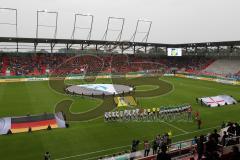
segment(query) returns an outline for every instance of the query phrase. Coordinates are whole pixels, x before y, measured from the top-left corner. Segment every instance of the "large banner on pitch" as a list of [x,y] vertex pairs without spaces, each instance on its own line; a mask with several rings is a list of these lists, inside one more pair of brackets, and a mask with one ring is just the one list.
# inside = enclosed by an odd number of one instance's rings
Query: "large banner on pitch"
[[19,133],[33,131],[43,130],[55,128],[65,128],[66,126],[66,124],[63,116],[61,112],[54,114],[52,113],[48,114],[48,113],[37,115],[32,115],[17,117],[5,117],[0,119],[0,135],[2,135],[12,133]]

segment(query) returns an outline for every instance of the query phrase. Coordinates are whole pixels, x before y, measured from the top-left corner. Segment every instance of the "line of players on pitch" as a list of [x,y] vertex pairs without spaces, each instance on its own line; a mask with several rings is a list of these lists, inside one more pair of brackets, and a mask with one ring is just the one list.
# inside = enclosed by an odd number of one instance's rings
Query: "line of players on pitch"
[[117,111],[107,112],[105,112],[104,117],[105,122],[118,121],[163,121],[180,120],[184,120],[191,121],[192,119],[192,107],[189,105],[182,105],[180,106],[168,108],[163,107],[163,108],[142,109],[137,108],[135,109],[129,109]]

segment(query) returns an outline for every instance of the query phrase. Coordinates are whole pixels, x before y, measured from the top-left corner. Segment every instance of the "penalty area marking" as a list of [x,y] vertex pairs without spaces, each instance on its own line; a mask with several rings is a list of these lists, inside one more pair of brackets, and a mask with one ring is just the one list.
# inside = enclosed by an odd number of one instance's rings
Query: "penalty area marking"
[[[106,149],[92,152],[88,152],[88,153],[81,154],[70,156],[63,157],[61,158],[57,158],[53,160],[64,160],[72,158],[80,157],[94,154],[99,153],[106,152],[104,151],[109,151],[113,150],[118,149],[129,147],[132,145],[124,145],[126,146],[122,146],[111,148]],[[173,136],[172,136],[173,138],[182,136],[194,133],[198,133],[199,132],[208,130],[213,129],[219,127],[219,125],[216,126],[207,128],[194,131],[180,134]],[[93,159],[90,157],[88,158],[86,159]],[[96,156],[99,157],[101,156]],[[94,156],[93,158],[95,158]]]

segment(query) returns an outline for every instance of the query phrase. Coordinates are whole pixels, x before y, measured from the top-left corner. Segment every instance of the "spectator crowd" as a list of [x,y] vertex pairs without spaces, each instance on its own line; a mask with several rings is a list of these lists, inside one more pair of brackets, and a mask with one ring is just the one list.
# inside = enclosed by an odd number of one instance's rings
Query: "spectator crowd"
[[171,72],[173,70],[178,70],[182,71],[191,72],[197,71],[203,69],[214,60],[208,58],[199,56],[198,58],[197,56],[191,57],[192,56],[184,57],[172,57],[148,55],[126,55],[120,54],[112,55],[114,54],[90,55],[82,55],[68,54],[58,53],[60,54],[39,53],[35,54],[31,53],[26,53],[24,54],[0,54],[0,72],[2,76],[6,76],[6,71],[9,70],[10,71],[10,75],[15,76],[21,75],[26,76],[33,76],[45,75],[50,73],[63,74],[79,74],[86,70],[94,72],[117,73],[121,73],[141,71],[147,71],[163,69],[167,72]]

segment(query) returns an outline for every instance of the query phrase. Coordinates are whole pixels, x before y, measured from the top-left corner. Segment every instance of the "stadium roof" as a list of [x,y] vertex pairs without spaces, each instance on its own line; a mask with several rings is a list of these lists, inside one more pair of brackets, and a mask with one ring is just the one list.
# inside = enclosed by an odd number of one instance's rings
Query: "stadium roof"
[[125,45],[131,46],[146,47],[173,47],[177,48],[194,47],[209,47],[228,46],[240,46],[240,41],[232,41],[212,42],[194,43],[174,44],[152,43],[137,42],[123,41],[114,41],[94,40],[83,40],[63,39],[59,39],[39,38],[25,38],[17,37],[19,38],[13,37],[0,37],[0,42],[15,43],[37,43],[60,44],[80,44],[99,45],[120,45],[118,46]]

